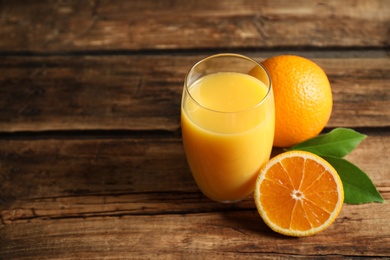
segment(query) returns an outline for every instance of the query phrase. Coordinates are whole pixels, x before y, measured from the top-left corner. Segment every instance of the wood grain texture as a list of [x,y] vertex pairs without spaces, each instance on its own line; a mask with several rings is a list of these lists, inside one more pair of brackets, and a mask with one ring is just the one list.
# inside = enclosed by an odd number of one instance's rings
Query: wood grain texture
[[[318,259],[336,254],[350,257],[389,256],[390,249],[386,244],[390,244],[390,227],[387,217],[390,213],[390,204],[344,205],[341,214],[330,228],[312,237],[298,239],[285,237],[272,232],[261,220],[250,197],[238,204],[222,204],[209,201],[198,190],[187,168],[179,137],[161,138],[151,138],[101,139],[84,139],[0,140],[0,156],[2,163],[0,167],[0,214],[1,218],[0,233],[0,259],[32,259],[36,257],[43,259],[56,259],[87,258],[93,255],[95,259],[118,259],[125,257],[156,258],[181,258],[193,253],[190,258],[197,259],[207,256],[216,258],[259,257],[270,258],[276,254],[282,258],[307,257]],[[386,200],[390,200],[390,160],[379,154],[389,154],[390,135],[386,132],[371,131],[369,137],[347,158],[367,172]]]
[[[66,0],[42,1],[2,0],[0,4],[0,259],[224,259],[387,259],[390,255],[390,170],[390,88],[390,0],[277,1],[135,0],[131,1],[103,0],[70,1]],[[332,115],[325,132],[335,127],[353,127],[369,136],[347,158],[367,173],[388,203],[384,204],[344,205],[339,217],[328,229],[311,237],[291,238],[279,235],[269,229],[260,218],[251,197],[235,204],[214,203],[203,196],[197,187],[188,168],[180,137],[180,104],[184,78],[190,67],[197,61],[211,53],[240,52],[259,61],[277,54],[293,53],[310,58],[321,66],[328,75],[332,86],[334,103]],[[273,149],[273,155],[280,153],[282,149]]]
[[[20,140],[0,141],[1,157],[3,162],[0,166],[2,180],[0,185],[4,188],[0,190],[4,202],[5,198],[21,198],[25,197],[40,198],[48,196],[75,196],[93,194],[109,194],[114,195],[119,194],[146,192],[165,192],[198,191],[188,170],[180,138],[159,138],[145,139],[119,138],[111,139],[41,140],[24,141]],[[17,189],[18,183],[24,183],[23,188]],[[42,183],[33,183],[37,181]]]
[[307,0],[291,1],[212,1],[201,0],[177,1],[164,0],[108,1],[35,1],[28,4],[21,0],[3,0],[0,7],[0,51],[44,52],[108,50],[194,49],[215,48],[265,48],[302,46],[323,47],[357,47],[388,47],[390,42],[390,3],[386,0],[311,1]]
[[[2,161],[0,168],[0,207],[3,224],[34,219],[96,216],[130,214],[153,214],[193,212],[199,211],[206,212],[228,208],[222,204],[211,203],[201,195],[189,171],[185,158],[180,138],[161,138],[135,138],[77,140],[0,140],[0,157]],[[390,163],[386,156],[378,156],[378,154],[389,154],[390,135],[385,132],[372,132],[366,140],[351,154],[346,157],[367,172],[381,193],[390,193]],[[282,151],[275,148],[274,154]]]
[[[5,57],[0,60],[0,108],[0,132],[69,130],[151,130],[180,131],[180,104],[184,78],[191,65],[205,56],[195,55],[168,56],[164,55],[131,55],[129,56],[75,56],[33,57]],[[390,59],[383,57],[381,58],[313,58],[327,73],[332,87],[334,103],[333,112],[327,127],[390,127]],[[252,56],[259,61],[264,60],[267,56]]]
[[[339,260],[343,254],[349,258],[385,257],[390,254],[389,246],[383,246],[390,242],[388,227],[388,220],[385,216],[389,213],[389,207],[375,204],[359,206],[345,206],[334,224],[325,231],[313,237],[295,238],[289,238],[274,233],[264,224],[255,209],[250,210],[215,213],[150,215],[86,218],[50,219],[40,222],[22,223],[15,226],[8,225],[0,229],[0,241],[3,245],[0,255],[3,259],[32,259],[36,256],[40,259],[62,259],[89,258],[92,254],[95,259],[129,259],[136,258],[149,259],[154,258],[175,259],[179,258],[192,259],[211,258],[215,259],[264,258],[300,259],[304,258],[317,259],[332,259],[332,255]],[[382,231],[378,231],[378,225],[382,225]]]

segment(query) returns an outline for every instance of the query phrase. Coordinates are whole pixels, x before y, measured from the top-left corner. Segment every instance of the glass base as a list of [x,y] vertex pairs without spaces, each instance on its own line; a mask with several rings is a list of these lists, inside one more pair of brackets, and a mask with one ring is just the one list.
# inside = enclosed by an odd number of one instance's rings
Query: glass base
[[227,204],[236,203],[241,201],[244,199],[240,199],[236,200],[231,200],[217,201],[216,202]]

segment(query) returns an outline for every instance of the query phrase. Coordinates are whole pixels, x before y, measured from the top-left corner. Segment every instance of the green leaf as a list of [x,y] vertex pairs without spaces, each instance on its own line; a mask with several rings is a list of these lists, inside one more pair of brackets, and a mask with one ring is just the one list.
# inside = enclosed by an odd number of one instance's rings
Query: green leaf
[[368,175],[355,165],[347,160],[330,156],[321,156],[332,165],[338,173],[342,181],[344,189],[344,202],[350,204],[358,204],[374,202],[379,202],[384,203],[385,201],[378,191]]
[[294,146],[285,150],[302,150],[314,153],[320,156],[329,162],[335,169],[338,173],[342,181],[344,189],[344,202],[350,204],[357,204],[375,202],[379,202],[384,203],[385,201],[378,191],[368,175],[355,165],[352,163],[342,158],[351,152],[360,142],[366,138],[366,135],[361,134],[351,129],[345,128],[337,128],[327,134],[323,134]]
[[367,137],[366,135],[357,132],[351,129],[345,128],[337,128],[326,134],[322,134],[318,136],[296,145],[286,150],[302,150],[311,152],[316,154],[320,156],[331,156],[341,158],[345,156],[351,152],[359,143]]

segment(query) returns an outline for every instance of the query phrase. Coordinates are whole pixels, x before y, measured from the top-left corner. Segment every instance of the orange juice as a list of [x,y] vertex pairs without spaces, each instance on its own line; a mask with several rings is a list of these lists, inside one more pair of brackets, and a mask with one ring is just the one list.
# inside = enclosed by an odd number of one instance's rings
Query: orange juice
[[258,79],[246,74],[235,72],[220,72],[207,75],[192,83],[188,88],[188,92],[183,94],[181,114],[183,143],[189,165],[194,178],[202,192],[210,199],[221,202],[231,202],[243,199],[253,191],[256,178],[261,167],[269,160],[274,136],[274,114],[272,90]]

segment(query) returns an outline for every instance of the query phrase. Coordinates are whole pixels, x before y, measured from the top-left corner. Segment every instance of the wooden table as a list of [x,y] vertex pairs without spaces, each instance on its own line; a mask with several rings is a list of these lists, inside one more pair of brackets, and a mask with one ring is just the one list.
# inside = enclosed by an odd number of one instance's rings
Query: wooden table
[[368,174],[386,200],[390,202],[390,0],[349,1],[215,1],[171,1],[167,0],[113,1],[40,1],[5,0],[0,3],[0,259],[125,259],[129,258],[218,259],[254,258],[259,259],[294,259],[383,258],[390,257],[390,204],[344,205],[340,215],[332,226],[312,237],[290,238],[272,232],[260,218],[251,197],[239,203],[230,205],[214,203],[200,193],[189,171],[182,146],[180,130],[180,100],[185,75],[194,62],[208,55],[223,52],[242,53],[259,61],[278,54],[297,54],[316,61],[327,73],[332,86],[334,101],[333,114],[324,132],[337,127],[351,127],[369,136],[348,158]]

